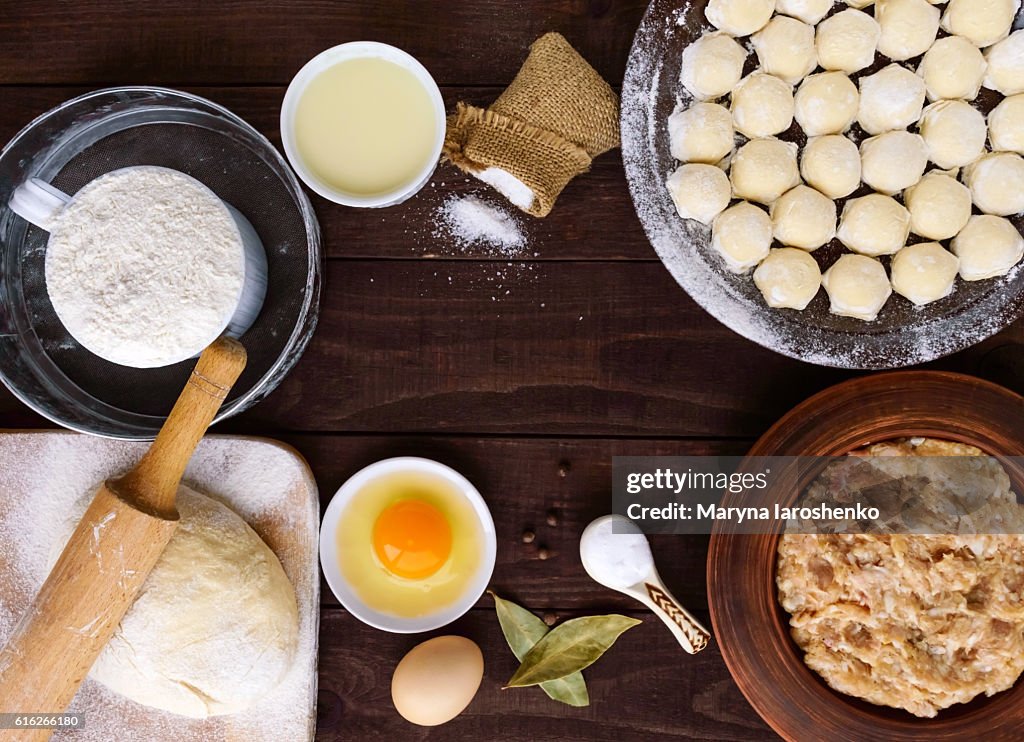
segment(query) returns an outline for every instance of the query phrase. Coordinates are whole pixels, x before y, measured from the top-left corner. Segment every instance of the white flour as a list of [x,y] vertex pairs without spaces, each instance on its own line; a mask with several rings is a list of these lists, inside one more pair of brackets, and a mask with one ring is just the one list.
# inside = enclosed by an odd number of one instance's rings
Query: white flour
[[244,249],[238,229],[224,204],[201,183],[177,171],[152,166],[117,170],[88,183],[57,216],[51,228],[45,263],[47,289],[55,311],[69,333],[88,350],[112,362],[135,367],[163,366],[189,358],[200,351],[223,331],[238,305],[244,281]]

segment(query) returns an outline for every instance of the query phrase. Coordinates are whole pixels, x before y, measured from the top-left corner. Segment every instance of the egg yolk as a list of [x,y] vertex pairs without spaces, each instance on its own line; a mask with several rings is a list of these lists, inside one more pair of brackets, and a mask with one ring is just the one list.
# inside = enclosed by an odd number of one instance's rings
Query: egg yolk
[[406,579],[423,579],[437,572],[449,558],[452,544],[451,528],[445,516],[433,505],[417,500],[403,500],[390,505],[380,513],[373,527],[373,544],[376,555],[385,568],[393,574]]

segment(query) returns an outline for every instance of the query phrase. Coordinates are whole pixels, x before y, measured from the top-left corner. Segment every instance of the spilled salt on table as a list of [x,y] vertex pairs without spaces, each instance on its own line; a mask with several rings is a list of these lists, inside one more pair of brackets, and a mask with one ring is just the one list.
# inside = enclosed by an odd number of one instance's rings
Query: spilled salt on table
[[515,256],[526,244],[526,238],[518,221],[506,211],[490,204],[473,194],[462,197],[452,197],[445,202],[440,211],[439,223],[448,229],[461,247],[483,244],[507,256]]

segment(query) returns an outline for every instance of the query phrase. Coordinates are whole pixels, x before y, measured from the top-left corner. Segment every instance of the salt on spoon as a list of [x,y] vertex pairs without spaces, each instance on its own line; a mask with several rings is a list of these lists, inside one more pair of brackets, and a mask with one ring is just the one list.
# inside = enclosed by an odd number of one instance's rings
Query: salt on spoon
[[631,520],[619,515],[607,515],[592,521],[583,532],[580,542],[580,553],[583,565],[590,577],[600,584],[636,599],[653,611],[669,628],[684,649],[693,655],[707,647],[711,635],[668,591],[657,572],[646,536]]

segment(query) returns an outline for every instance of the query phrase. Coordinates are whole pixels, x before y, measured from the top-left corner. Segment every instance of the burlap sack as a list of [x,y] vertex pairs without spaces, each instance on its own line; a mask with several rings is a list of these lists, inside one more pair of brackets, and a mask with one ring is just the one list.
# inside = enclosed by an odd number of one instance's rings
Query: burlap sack
[[489,168],[499,168],[514,176],[533,191],[534,198],[526,213],[542,217],[550,212],[559,194],[573,177],[588,170],[593,158],[619,145],[618,98],[611,88],[559,33],[547,33],[533,44],[529,55],[513,82],[487,110],[459,102],[455,115],[449,117],[444,153],[447,159],[465,171],[475,175]]

